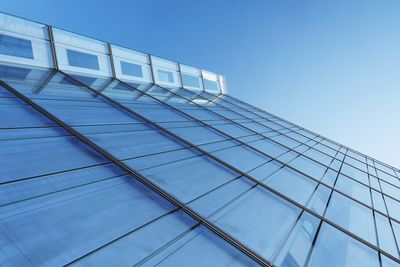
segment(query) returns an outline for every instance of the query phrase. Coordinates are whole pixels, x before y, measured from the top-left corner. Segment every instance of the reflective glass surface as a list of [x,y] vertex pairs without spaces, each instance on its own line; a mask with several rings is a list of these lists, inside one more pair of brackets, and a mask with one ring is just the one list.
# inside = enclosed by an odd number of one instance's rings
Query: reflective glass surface
[[[0,14],[0,115],[0,266],[259,266],[249,255],[275,266],[400,266],[400,170],[365,155],[226,94],[226,84],[223,76],[113,45],[58,29],[53,29],[54,43],[50,42],[47,26]],[[66,74],[53,69],[50,45],[54,45],[59,66]]]

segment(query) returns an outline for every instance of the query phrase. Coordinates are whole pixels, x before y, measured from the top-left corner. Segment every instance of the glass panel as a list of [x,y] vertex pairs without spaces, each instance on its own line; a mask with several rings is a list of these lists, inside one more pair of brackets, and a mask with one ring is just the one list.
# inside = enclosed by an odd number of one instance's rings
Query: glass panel
[[358,160],[352,158],[348,156],[346,156],[345,161],[347,163],[350,165],[351,165],[363,171],[367,172],[367,167],[365,163],[365,160],[362,162]]
[[182,83],[184,88],[192,89],[197,90],[202,90],[203,88],[202,82],[201,79],[201,71],[198,69],[180,64],[180,69],[182,77]]
[[331,163],[333,159],[333,158],[312,148],[310,149],[304,153],[307,156],[327,166],[329,166]]
[[325,186],[320,184],[317,189],[314,193],[312,197],[307,206],[307,207],[316,212],[320,215],[322,216],[324,214],[331,191],[332,190]]
[[196,199],[188,204],[188,206],[194,209],[204,217],[208,217],[219,211],[227,206],[232,202],[239,198],[250,191],[255,187],[255,183],[244,177],[238,177],[212,190],[206,194]]
[[267,179],[266,179],[264,183],[280,192],[301,204],[305,205],[311,196],[313,192],[317,185],[316,182],[295,171],[286,167],[276,172]]
[[295,223],[300,211],[297,207],[269,192],[262,188],[256,187],[256,188],[228,206],[222,211],[211,218],[214,222],[224,230],[248,246],[267,259],[270,259],[288,232]]
[[308,266],[313,267],[313,266],[318,267],[324,266],[325,267],[335,267],[339,266],[348,267],[380,267],[378,253],[374,250],[368,247],[340,231],[325,223],[323,223],[311,256]]
[[335,188],[342,192],[367,205],[372,207],[371,200],[370,189],[362,184],[358,182],[346,177],[342,175],[339,175],[337,182],[335,185]]
[[179,240],[179,241],[172,244],[166,249],[160,251],[159,255],[150,259],[142,266],[195,266],[201,267],[206,266],[225,267],[236,266],[234,267],[255,266],[259,266],[259,265],[220,238],[214,235],[202,226]]
[[306,158],[302,156],[300,156],[293,161],[289,163],[289,165],[302,172],[312,177],[317,180],[320,180],[323,175],[327,169],[326,167],[318,163]]
[[256,148],[261,151],[272,157],[276,157],[285,153],[289,150],[280,145],[271,141],[265,139],[260,141],[252,142],[251,145],[252,147]]
[[400,183],[399,179],[393,176],[379,170],[377,170],[378,177],[383,180],[388,182],[396,186],[400,187]]
[[[180,200],[185,203],[194,199],[218,186],[219,186],[239,176],[238,174],[212,161],[207,156],[199,156],[197,157],[188,159],[145,170],[141,172],[144,176],[152,181],[168,192],[175,196]],[[128,160],[126,163],[129,165],[131,164]]]
[[343,196],[337,192],[333,192],[332,197],[327,210],[326,214],[326,218],[336,223],[349,231],[375,245],[376,245],[376,239],[374,221],[372,211],[364,206]]
[[13,98],[9,98],[5,99],[1,99],[0,106],[1,119],[0,120],[0,128],[9,128],[30,127],[53,126],[55,125],[45,117],[35,113],[32,107],[24,104],[21,100]]
[[111,69],[108,47],[106,43],[93,39],[79,35],[59,29],[53,28],[55,47],[59,68],[71,74],[85,74],[103,77],[110,77],[112,72]]
[[43,265],[54,266],[66,265],[76,258],[84,255],[116,239],[130,231],[134,231],[149,222],[176,208],[139,183],[134,181],[129,177],[123,176],[77,187],[64,191],[58,192],[36,199],[20,202],[20,206],[14,209],[14,214],[1,219],[2,234],[7,238],[0,238],[2,244],[1,249],[11,256],[14,263],[18,266],[26,266],[25,262],[29,261],[33,265],[39,266]]
[[198,77],[183,73],[182,76],[183,84],[186,88],[187,87],[201,88],[200,82],[200,78]]
[[85,145],[79,142],[75,137],[67,136],[68,137],[56,136],[62,134],[66,135],[66,133],[60,130],[54,130],[55,137],[40,138],[34,139],[26,139],[3,141],[1,142],[0,157],[2,159],[0,162],[1,175],[0,182],[7,182],[19,179],[57,172],[64,171],[70,169],[104,163],[105,159],[95,154]]
[[178,64],[174,62],[159,58],[152,56],[151,55],[151,59],[153,70],[155,77],[155,83],[161,85],[163,85],[169,87],[180,87],[181,83],[178,72]]
[[13,65],[19,64],[28,66],[49,67],[53,66],[52,58],[48,36],[48,30],[46,25],[41,24],[15,17],[6,14],[0,13],[0,62],[6,62]]
[[152,82],[151,73],[148,56],[146,54],[142,53],[132,50],[113,45],[111,45],[112,52],[114,63],[116,77],[124,81],[130,82],[134,82],[142,84],[147,84]]
[[275,266],[304,266],[308,257],[309,252],[312,246],[312,243],[318,227],[320,220],[313,216],[308,213],[304,212],[294,228],[291,233],[277,257],[273,262]]
[[130,63],[123,61],[121,61],[121,70],[122,74],[136,77],[143,78],[143,73],[142,66],[138,64]]
[[160,81],[166,83],[174,83],[174,79],[173,74],[172,72],[158,69],[157,71],[158,75],[159,82]]
[[218,80],[218,75],[215,74],[210,72],[204,71],[202,71],[203,78],[205,90],[211,93],[219,93],[220,91],[220,86]]
[[357,169],[351,166],[344,163],[342,166],[341,170],[341,174],[342,173],[357,180],[362,183],[368,186],[369,185],[368,174]]
[[376,224],[378,235],[379,247],[383,250],[389,253],[395,257],[398,258],[399,256],[397,247],[396,242],[394,238],[391,226],[387,217],[385,217],[377,213],[375,213]]
[[288,137],[283,135],[280,135],[278,136],[273,137],[270,139],[274,140],[279,143],[287,147],[292,149],[300,145],[300,142],[294,140]]
[[227,86],[226,79],[224,75],[219,75],[219,81],[222,95],[223,94],[227,94]]
[[380,184],[382,188],[382,192],[391,196],[397,199],[400,199],[400,188],[394,186],[390,184],[383,181],[381,181]]
[[270,175],[282,167],[283,165],[275,161],[271,161],[249,172],[249,175],[255,178],[260,181],[262,181]]
[[69,65],[72,66],[78,67],[91,69],[95,70],[99,70],[99,65],[97,56],[87,53],[77,51],[69,49],[66,49],[68,61]]
[[333,170],[329,169],[325,174],[322,179],[321,181],[327,185],[331,187],[333,187],[335,183],[338,173]]
[[232,145],[236,145],[236,146],[226,149],[219,151],[211,153],[229,164],[243,171],[243,172],[247,172],[272,159],[265,156],[244,146],[239,146],[236,142],[232,142]]
[[17,57],[27,58],[29,59],[33,59],[33,57],[32,44],[30,40],[25,39],[2,34],[0,34],[0,54]]
[[395,262],[387,257],[383,255],[381,255],[382,261],[382,267],[397,267],[400,265],[396,262]]
[[387,196],[384,196],[384,199],[387,205],[387,208],[390,216],[395,219],[400,220],[400,202],[394,199]]
[[379,211],[385,214],[387,214],[386,206],[385,205],[382,194],[381,194],[374,190],[371,190],[373,202],[374,208]]

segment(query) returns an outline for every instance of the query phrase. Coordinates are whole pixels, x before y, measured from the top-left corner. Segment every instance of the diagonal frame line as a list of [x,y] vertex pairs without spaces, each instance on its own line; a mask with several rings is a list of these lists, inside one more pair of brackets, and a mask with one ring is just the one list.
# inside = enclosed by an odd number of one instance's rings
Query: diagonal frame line
[[[221,229],[181,202],[170,194],[155,184],[139,173],[130,168],[129,166],[119,160],[99,146],[90,140],[48,111],[0,79],[0,85],[32,107],[45,116],[66,130],[72,135],[76,137],[85,144],[115,164],[130,175],[157,193],[165,199],[194,219],[199,222],[212,232],[248,256],[262,266],[271,267],[273,265],[242,243]],[[60,72],[82,85],[86,88],[95,91],[95,90],[83,84],[76,79],[60,71]]]

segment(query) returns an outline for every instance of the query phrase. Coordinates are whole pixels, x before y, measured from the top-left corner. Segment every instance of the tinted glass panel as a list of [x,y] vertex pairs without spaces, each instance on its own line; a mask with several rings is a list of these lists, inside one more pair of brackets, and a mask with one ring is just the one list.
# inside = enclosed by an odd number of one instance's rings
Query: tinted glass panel
[[366,207],[338,193],[334,192],[333,194],[326,213],[326,217],[349,231],[373,244],[376,244],[376,239],[374,221],[372,211]]
[[186,74],[183,73],[182,76],[183,85],[193,87],[200,88],[200,84],[199,77],[194,76]]
[[288,202],[265,190],[259,187],[235,202],[221,213],[214,216],[216,222],[220,227],[267,259],[271,257],[278,247],[283,238],[294,224],[300,212],[299,209]]
[[138,64],[130,63],[123,61],[121,61],[121,68],[122,74],[132,76],[139,77],[143,77],[143,75],[142,66]]
[[98,57],[95,55],[78,51],[69,49],[66,49],[67,53],[68,61],[69,65],[72,66],[78,67],[91,69],[95,70],[99,70],[99,68]]
[[219,91],[218,83],[216,81],[212,81],[207,79],[204,79],[204,85],[206,89],[214,91]]
[[322,226],[312,253],[310,261],[308,266],[315,267],[319,267],[323,266],[328,267],[335,267],[339,266],[350,267],[379,267],[378,253],[372,249],[329,225],[324,223]]
[[317,230],[319,224],[319,220],[313,216],[307,213],[303,213],[303,214],[288,238],[283,247],[276,260],[274,260],[275,265],[284,267],[289,266],[304,266],[311,248],[313,240]]
[[158,69],[157,71],[158,73],[159,79],[164,82],[173,83],[174,81],[174,80],[172,72],[162,70]]
[[266,179],[264,183],[268,185],[287,196],[298,202],[302,204],[306,204],[317,184],[316,182],[297,172],[288,168],[283,168]]
[[26,39],[19,38],[7,35],[1,34],[0,35],[0,53],[5,55],[19,57],[31,59],[33,59],[33,54],[31,41]]

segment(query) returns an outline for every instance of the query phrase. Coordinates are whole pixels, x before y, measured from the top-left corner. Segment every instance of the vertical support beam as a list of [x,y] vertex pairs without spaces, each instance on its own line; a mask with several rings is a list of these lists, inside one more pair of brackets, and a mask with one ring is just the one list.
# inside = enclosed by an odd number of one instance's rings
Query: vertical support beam
[[115,79],[116,79],[116,75],[115,66],[112,50],[112,47],[110,43],[107,43],[108,50],[110,59],[110,63],[112,72],[112,78]]
[[[221,93],[222,95],[226,95],[227,93],[227,86],[226,79],[225,75],[222,75],[218,74],[219,79],[221,88]],[[224,90],[222,90],[222,84],[224,88]],[[220,79],[222,76],[222,82]]]
[[48,25],[47,26],[48,32],[50,44],[51,51],[52,57],[54,68],[54,69],[59,70],[59,67],[56,53],[55,44],[53,33],[53,31],[52,26]]
[[180,63],[176,62],[178,66],[178,71],[180,80],[181,88],[183,88],[184,87],[183,82],[182,73]]
[[154,72],[152,59],[150,54],[147,54],[149,60],[150,68],[151,75],[152,79],[152,83],[155,84],[156,84],[155,80],[155,76]]
[[203,72],[204,71],[200,70],[200,76],[203,88],[203,92],[204,91],[206,90],[204,80]]

